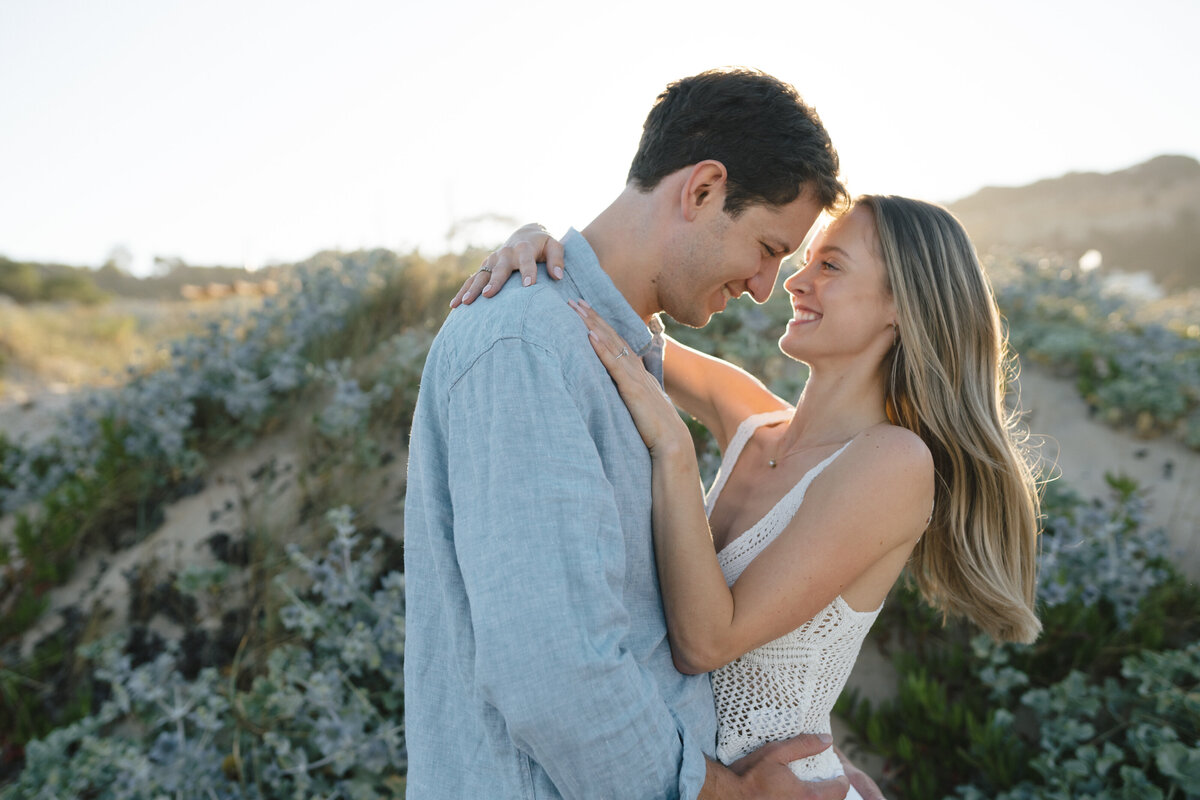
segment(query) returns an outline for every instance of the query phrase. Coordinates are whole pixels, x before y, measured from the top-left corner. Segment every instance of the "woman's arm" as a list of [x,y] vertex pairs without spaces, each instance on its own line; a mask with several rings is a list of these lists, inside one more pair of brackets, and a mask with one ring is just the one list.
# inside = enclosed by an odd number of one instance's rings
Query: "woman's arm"
[[757,378],[734,364],[703,353],[666,337],[663,361],[664,386],[668,394],[677,406],[701,422],[712,433],[722,453],[741,421],[754,414],[791,408],[790,404],[773,393]]
[[864,433],[812,483],[801,507],[783,531],[745,569],[732,587],[727,587],[715,554],[700,495],[695,455],[677,446],[661,446],[652,452],[654,544],[674,660],[680,671],[691,673],[710,671],[805,624],[841,594],[860,612],[879,607],[924,528],[933,492],[933,462],[923,442],[908,430],[885,426]]
[[698,468],[688,432],[654,380],[611,328],[586,306],[575,305],[588,328],[593,347],[613,378],[652,456],[653,522],[655,552],[672,651],[677,668],[690,674],[710,671],[801,626],[853,585],[860,611],[879,606],[923,529],[933,493],[933,461],[923,442],[910,431],[885,425],[867,431],[822,476],[786,529],[746,569],[732,588],[727,586],[715,553],[701,494]]

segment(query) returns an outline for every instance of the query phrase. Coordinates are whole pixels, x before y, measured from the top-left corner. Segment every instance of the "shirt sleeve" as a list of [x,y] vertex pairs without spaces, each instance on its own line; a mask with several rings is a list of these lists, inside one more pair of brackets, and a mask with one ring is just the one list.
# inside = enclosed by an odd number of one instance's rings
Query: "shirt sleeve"
[[[498,709],[515,744],[545,770],[564,797],[678,797],[682,772],[690,785],[704,770],[703,755],[691,736],[686,736],[660,693],[655,679],[630,653],[626,642],[631,620],[622,599],[625,553],[616,500],[595,444],[555,355],[517,338],[500,340],[454,383],[449,396],[449,464],[456,555],[467,592],[474,637],[474,682],[484,701]],[[692,784],[684,790],[693,797],[699,787]]]

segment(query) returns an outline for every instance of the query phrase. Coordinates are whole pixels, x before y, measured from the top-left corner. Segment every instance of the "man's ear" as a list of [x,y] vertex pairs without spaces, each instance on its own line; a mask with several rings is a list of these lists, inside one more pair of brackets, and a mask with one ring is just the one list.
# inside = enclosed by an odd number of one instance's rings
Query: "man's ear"
[[681,189],[681,208],[686,221],[693,221],[705,209],[711,207],[723,209],[727,185],[727,170],[721,162],[714,160],[704,160],[691,167]]

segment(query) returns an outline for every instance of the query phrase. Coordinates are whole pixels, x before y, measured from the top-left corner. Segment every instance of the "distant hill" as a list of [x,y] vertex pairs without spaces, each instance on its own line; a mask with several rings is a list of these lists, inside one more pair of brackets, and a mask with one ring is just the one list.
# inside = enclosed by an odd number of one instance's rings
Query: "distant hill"
[[1073,260],[1092,248],[1101,251],[1104,269],[1150,272],[1168,292],[1200,286],[1200,162],[1190,157],[1165,155],[1114,173],[1072,173],[1017,188],[989,187],[947,206],[962,220],[981,252],[996,246],[1022,251],[1044,247]]

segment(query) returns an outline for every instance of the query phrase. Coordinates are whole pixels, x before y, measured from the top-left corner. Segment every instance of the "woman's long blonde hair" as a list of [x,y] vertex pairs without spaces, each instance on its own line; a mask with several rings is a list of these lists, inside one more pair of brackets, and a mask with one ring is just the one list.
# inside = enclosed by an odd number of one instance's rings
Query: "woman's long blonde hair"
[[901,197],[868,195],[854,202],[873,211],[889,285],[897,312],[897,340],[884,367],[888,371],[887,412],[891,421],[917,433],[932,451],[936,474],[934,513],[929,526],[914,550],[909,568],[926,599],[945,613],[965,615],[996,640],[1033,642],[1042,627],[1035,613],[1039,497],[1032,469],[1020,447],[1022,441],[1004,404],[1008,353],[996,304],[972,243],[956,217],[937,205]]

